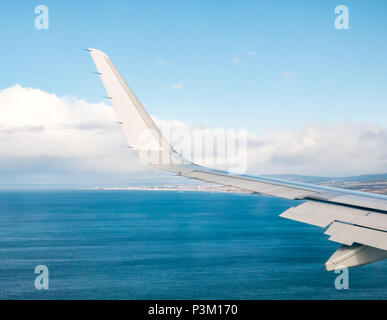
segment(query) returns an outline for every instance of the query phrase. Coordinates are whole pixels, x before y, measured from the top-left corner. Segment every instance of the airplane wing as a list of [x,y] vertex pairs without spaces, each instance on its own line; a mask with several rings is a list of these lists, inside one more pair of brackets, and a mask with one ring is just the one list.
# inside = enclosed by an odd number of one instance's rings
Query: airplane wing
[[185,159],[171,147],[153,121],[105,53],[95,49],[87,49],[90,53],[110,99],[129,146],[142,161],[154,167],[186,177],[241,189],[261,194],[300,201],[299,205],[289,209],[280,215],[282,217],[324,228],[330,240],[343,245],[330,257],[325,266],[328,271],[347,267],[347,268],[366,264],[387,258],[387,200],[386,196],[302,183],[262,177],[255,177],[243,175],[233,175],[226,172],[212,169],[197,165]]

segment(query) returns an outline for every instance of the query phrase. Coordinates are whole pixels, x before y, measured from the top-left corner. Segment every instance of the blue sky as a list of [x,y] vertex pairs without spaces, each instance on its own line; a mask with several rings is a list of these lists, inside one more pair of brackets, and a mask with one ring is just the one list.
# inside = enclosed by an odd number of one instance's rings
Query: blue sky
[[[150,113],[164,119],[177,119],[190,123],[227,128],[242,128],[258,134],[271,130],[286,130],[299,127],[306,122],[318,123],[341,122],[376,122],[384,127],[387,117],[387,1],[120,1],[2,1],[0,23],[2,48],[0,56],[2,62],[0,88],[6,88],[17,83],[57,94],[74,96],[92,102],[100,101],[105,92],[99,79],[89,72],[95,69],[88,54],[80,49],[87,47],[99,48],[108,54]],[[50,11],[50,30],[36,30],[34,26],[34,7],[40,4],[46,4]],[[350,29],[337,31],[334,26],[334,8],[340,4],[348,5],[350,15]],[[183,89],[172,89],[172,84],[183,84]],[[284,77],[283,72],[288,72],[290,76]]]
[[[181,120],[184,128],[245,129],[249,132],[247,174],[291,173],[319,176],[344,176],[385,172],[387,165],[387,5],[385,0],[331,1],[276,0],[264,1],[93,1],[33,0],[7,1],[1,4],[0,33],[1,49],[0,109],[0,185],[35,185],[120,186],[132,183],[145,184],[147,179],[168,182],[165,175],[145,169],[132,154],[122,147],[127,144],[119,128],[111,122],[115,119],[109,103],[101,97],[106,94],[90,56],[83,48],[96,48],[106,52],[151,115],[173,126],[172,120]],[[335,7],[344,4],[349,8],[349,30],[335,29]],[[35,30],[35,8],[45,4],[49,10],[49,30]]]

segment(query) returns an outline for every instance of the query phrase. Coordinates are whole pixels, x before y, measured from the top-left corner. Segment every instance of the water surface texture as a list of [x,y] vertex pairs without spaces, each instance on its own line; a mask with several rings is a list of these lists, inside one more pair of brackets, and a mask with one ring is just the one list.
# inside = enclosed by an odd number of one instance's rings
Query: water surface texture
[[[327,240],[322,229],[277,217],[281,212],[299,203],[275,198],[241,194],[188,192],[144,191],[0,191],[0,299],[387,299],[387,260],[366,266],[349,270],[349,290],[335,290],[334,282],[338,274],[325,272],[324,263],[339,245]],[[37,265],[46,265],[49,270],[49,290],[36,290],[34,284],[35,277],[34,270]]]

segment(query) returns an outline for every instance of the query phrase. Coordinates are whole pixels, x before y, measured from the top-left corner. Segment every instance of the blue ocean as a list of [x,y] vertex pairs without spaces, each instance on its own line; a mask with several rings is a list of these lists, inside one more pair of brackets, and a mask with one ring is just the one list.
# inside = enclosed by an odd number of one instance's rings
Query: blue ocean
[[[280,213],[298,203],[275,198],[243,194],[193,192],[76,190],[72,191],[0,191],[0,299],[387,299],[387,260],[377,263],[349,270],[349,289],[336,290],[334,283],[339,274],[325,272],[324,263],[339,245],[327,240],[321,229],[277,217]],[[34,268],[39,265],[46,265],[49,271],[49,290],[37,290],[34,285],[35,277]]]

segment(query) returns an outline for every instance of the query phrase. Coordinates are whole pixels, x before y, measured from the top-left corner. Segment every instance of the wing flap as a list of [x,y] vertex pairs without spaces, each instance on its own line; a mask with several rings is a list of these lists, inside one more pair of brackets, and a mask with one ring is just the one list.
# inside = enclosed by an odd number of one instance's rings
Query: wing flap
[[300,205],[289,209],[280,215],[281,217],[313,225],[324,228],[328,226],[335,221],[339,221],[356,225],[358,225],[383,231],[387,231],[387,216],[384,214],[367,211],[367,210],[320,202],[307,201]]
[[300,222],[309,224],[323,228],[328,226],[334,219],[332,215],[321,213],[321,209],[320,204],[311,202],[306,202],[297,207],[293,207],[284,212],[280,215],[281,217]]
[[351,225],[339,222],[334,222],[324,233],[330,236],[329,240],[351,246],[355,243],[358,243],[369,246],[384,250],[387,250],[387,233],[383,231],[376,230],[353,225]]

